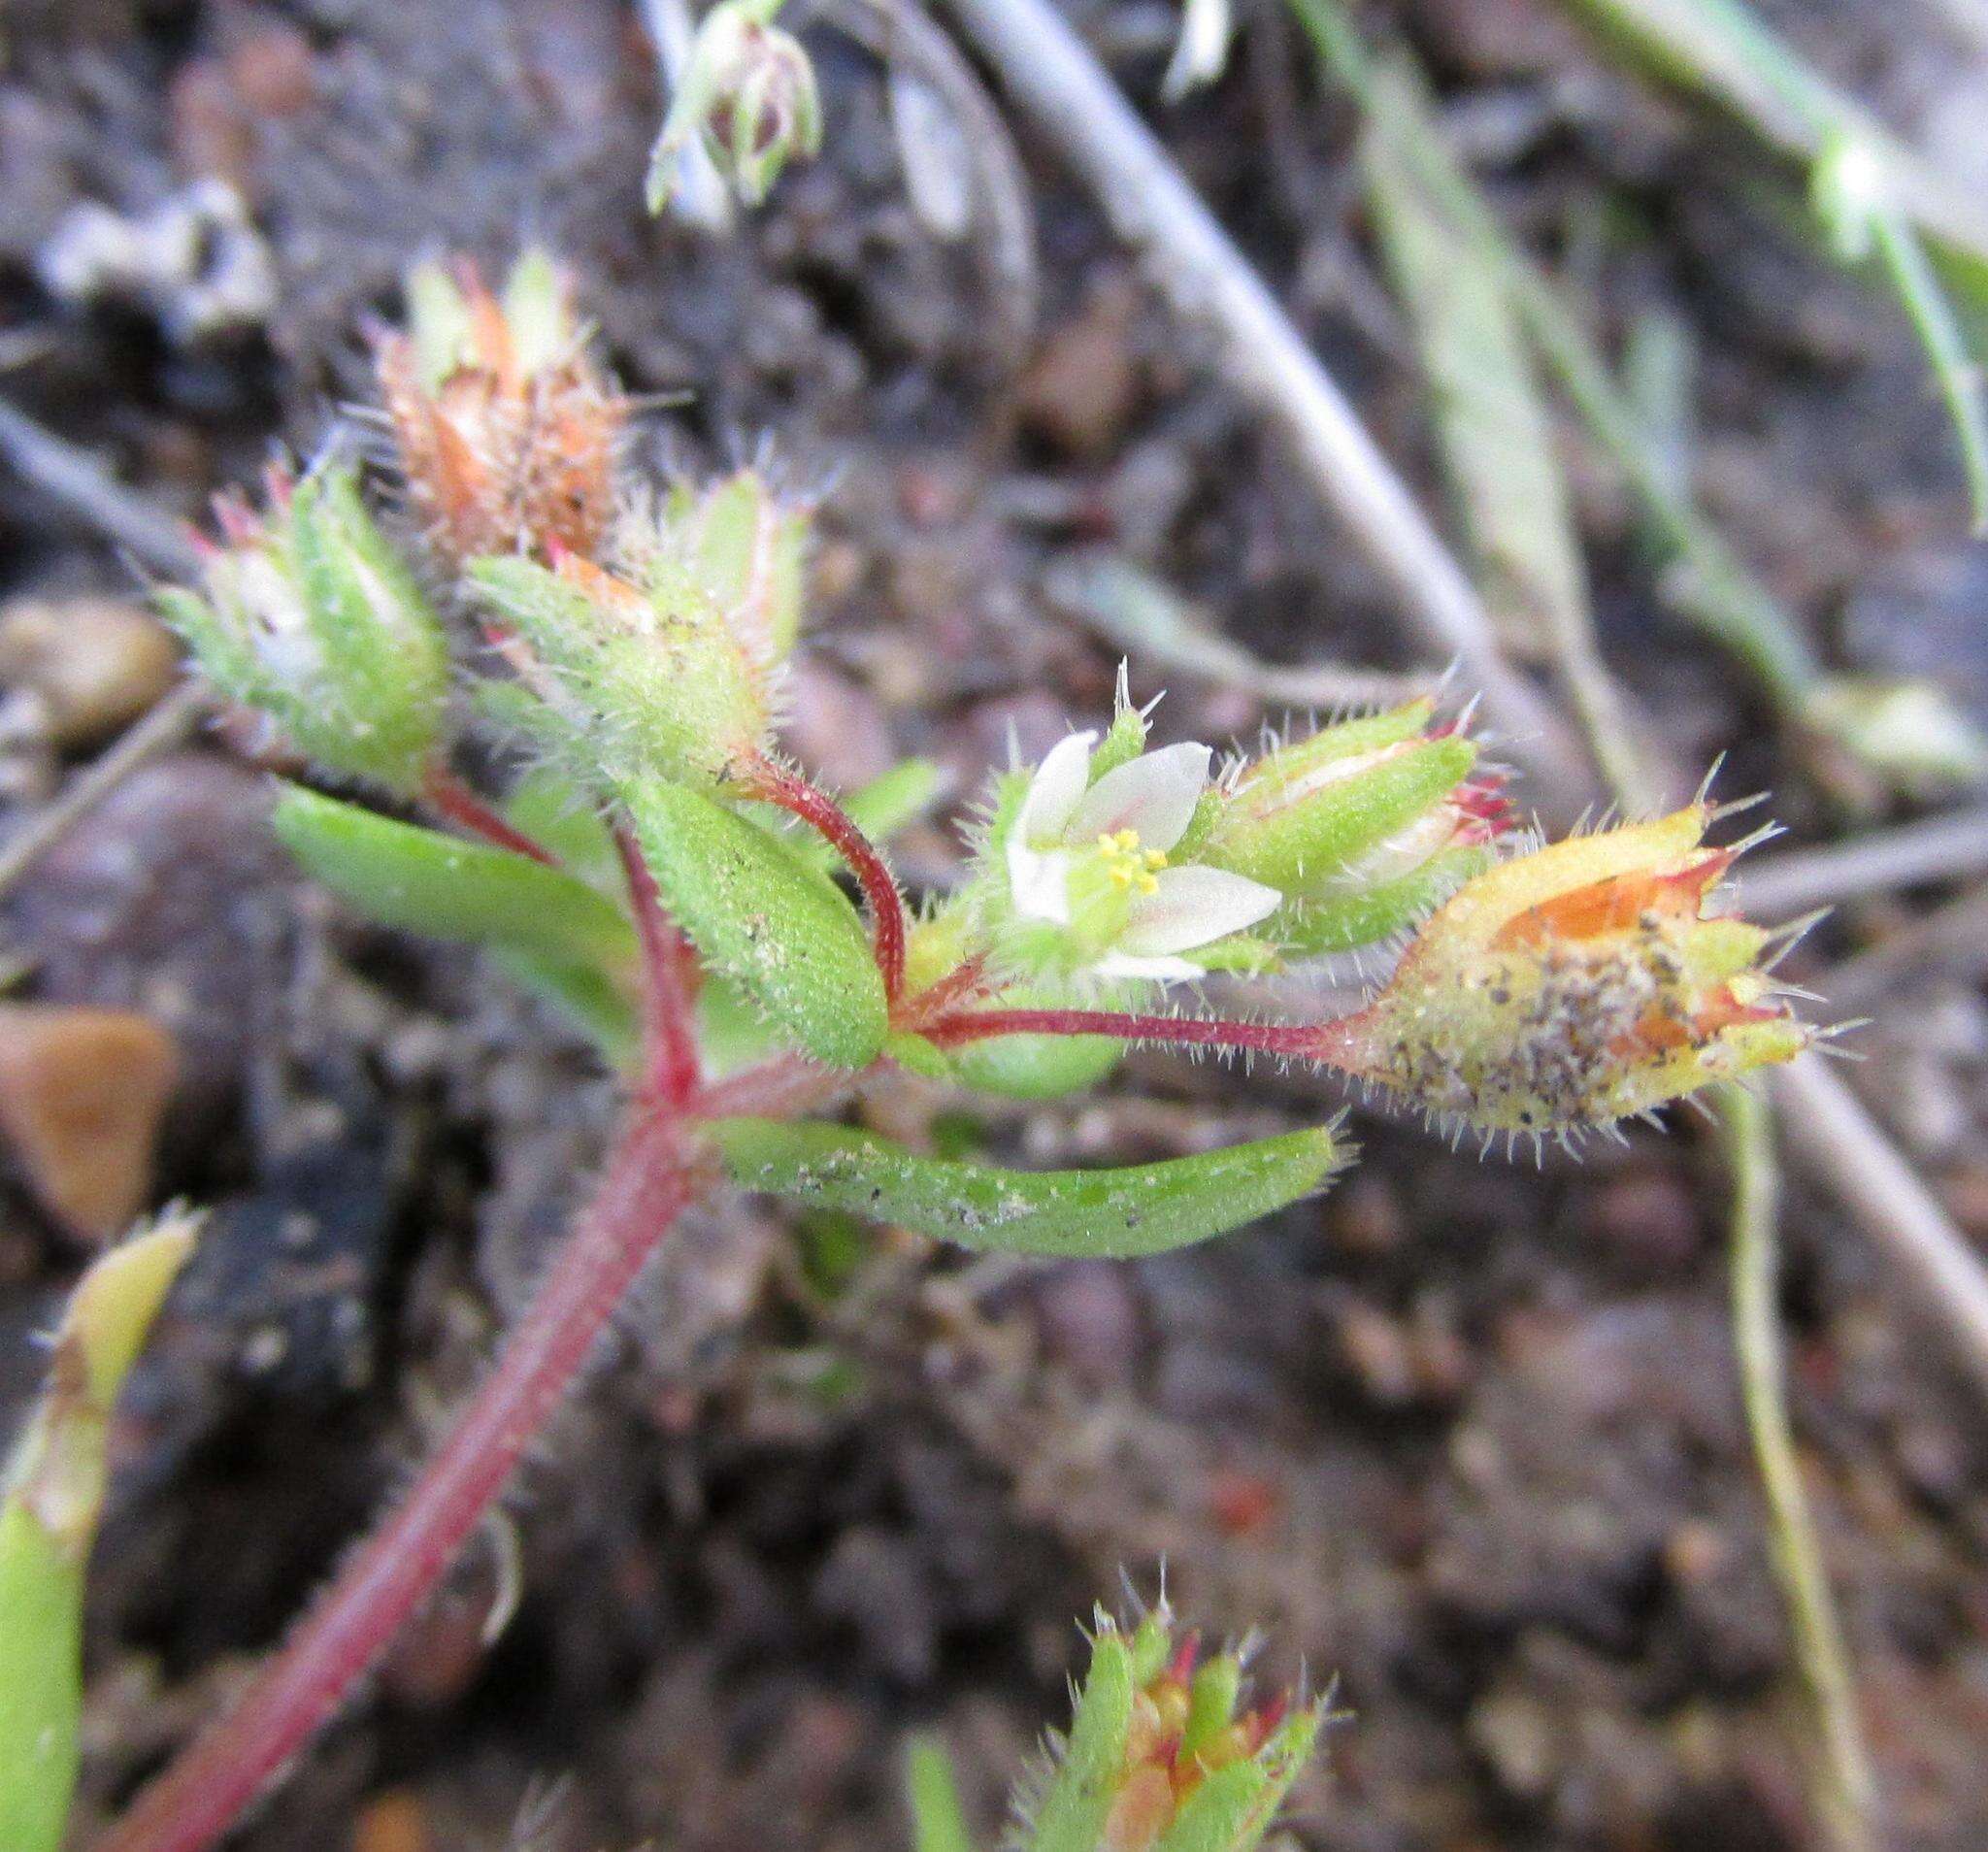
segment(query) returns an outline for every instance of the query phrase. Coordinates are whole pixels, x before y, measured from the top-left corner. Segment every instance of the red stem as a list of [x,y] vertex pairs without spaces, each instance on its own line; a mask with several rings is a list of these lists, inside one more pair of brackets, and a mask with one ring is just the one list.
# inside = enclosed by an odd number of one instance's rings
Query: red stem
[[701,1081],[701,1065],[693,1023],[694,992],[687,944],[664,910],[654,878],[630,830],[617,825],[613,835],[624,871],[643,953],[646,1050],[648,1079],[654,1095],[672,1108],[681,1109],[697,1091]]
[[436,1583],[507,1482],[519,1458],[581,1368],[596,1339],[644,1265],[699,1182],[670,1122],[638,1117],[622,1139],[592,1204],[561,1247],[530,1306],[438,1454],[249,1685],[140,1797],[94,1852],[204,1852],[227,1831],[275,1774],[320,1728]]
[[1226,1048],[1345,1066],[1348,1047],[1347,1019],[1312,1024],[1281,1024],[1060,1009],[1011,1009],[964,1011],[939,1018],[922,1029],[927,1040],[944,1048],[985,1039],[1025,1034],[1063,1036],[1098,1035],[1132,1041]]
[[424,779],[423,797],[439,814],[485,842],[549,866],[558,866],[557,858],[535,841],[518,830],[488,806],[447,767],[438,764],[430,766]]
[[749,794],[789,811],[814,828],[839,851],[854,875],[870,908],[876,960],[883,978],[887,1001],[895,1008],[904,988],[907,931],[903,899],[882,858],[852,819],[825,793],[795,773],[762,757],[746,777]]

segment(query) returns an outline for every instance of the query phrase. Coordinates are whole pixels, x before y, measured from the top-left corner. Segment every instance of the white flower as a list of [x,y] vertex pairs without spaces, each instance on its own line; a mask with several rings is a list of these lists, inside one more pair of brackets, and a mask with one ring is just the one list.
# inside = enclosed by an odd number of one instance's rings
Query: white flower
[[1206,745],[1185,743],[1140,756],[1089,782],[1091,757],[1098,736],[1088,730],[1059,742],[1034,773],[1011,831],[1006,850],[1011,898],[1020,918],[1073,929],[1077,939],[1103,938],[1087,967],[1096,976],[1166,981],[1200,977],[1206,969],[1178,955],[1261,922],[1282,903],[1277,890],[1238,875],[1202,866],[1171,867],[1167,857],[1185,833],[1208,785],[1212,755]]

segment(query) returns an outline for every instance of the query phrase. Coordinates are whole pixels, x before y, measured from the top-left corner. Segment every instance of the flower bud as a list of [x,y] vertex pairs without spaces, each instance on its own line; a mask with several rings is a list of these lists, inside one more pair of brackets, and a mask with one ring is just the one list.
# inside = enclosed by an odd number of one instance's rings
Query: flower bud
[[228,696],[268,715],[295,747],[327,767],[407,793],[415,789],[441,742],[449,667],[443,630],[414,579],[367,513],[350,471],[326,468],[295,483],[273,472],[268,511],[257,517],[238,496],[215,501],[224,544],[200,543],[205,561],[205,595],[175,588],[160,593],[160,607],[215,684]]
[[803,617],[804,571],[811,517],[805,507],[780,501],[758,471],[746,469],[703,489],[679,485],[669,494],[649,533],[631,522],[616,535],[624,553],[641,551],[651,595],[687,608],[700,603],[722,614],[732,630],[774,664],[786,659],[795,645]]
[[1265,930],[1287,952],[1302,955],[1346,950],[1386,937],[1427,912],[1490,859],[1487,845],[1508,826],[1509,809],[1495,775],[1473,775],[1479,748],[1460,731],[1430,731],[1433,702],[1420,699],[1389,711],[1342,722],[1232,770],[1222,781],[1224,796],[1196,850],[1201,860],[1278,888],[1286,900]]
[[587,353],[586,331],[574,315],[570,279],[540,249],[519,256],[499,298],[490,294],[472,265],[418,265],[408,277],[409,329],[380,340],[375,364],[413,507],[439,560],[455,570],[477,555],[518,552],[545,558],[555,546],[588,555],[599,546],[614,513],[616,461],[629,405]]
[[1432,1113],[1492,1132],[1553,1134],[1643,1112],[1704,1085],[1792,1058],[1814,1039],[1814,1030],[1793,1018],[1769,976],[1774,935],[1741,919],[1709,913],[1706,899],[1740,851],[1701,846],[1713,812],[1702,802],[1655,821],[1586,835],[1512,859],[1474,876],[1424,923],[1377,998],[1358,1014],[1330,1026],[1331,1059]]
[[1176,1644],[1164,1604],[1128,1637],[1101,1610],[1090,1667],[1060,1759],[1039,1799],[1021,1803],[1037,1844],[1096,1846],[1102,1852],[1168,1852],[1176,1846],[1201,1852],[1247,1852],[1261,1843],[1284,1797],[1309,1759],[1325,1717],[1322,1704],[1305,1703],[1292,1709],[1280,1699],[1259,1707],[1243,1705],[1243,1656],[1230,1651],[1200,1662],[1196,1636]]
[[819,92],[812,63],[797,38],[771,23],[782,0],[723,0],[702,21],[687,68],[653,149],[646,188],[650,214],[663,211],[681,172],[679,156],[685,147],[697,141],[747,206],[759,206],[791,157],[813,155],[820,147],[822,125]]
[[770,519],[765,502],[731,502],[737,479],[703,501],[685,500],[672,513],[631,509],[617,527],[611,548],[617,572],[557,548],[550,568],[517,556],[479,559],[469,578],[498,617],[525,646],[524,678],[542,705],[529,720],[547,746],[568,751],[577,776],[626,784],[651,778],[719,781],[741,772],[766,749],[780,674],[776,645],[799,600],[791,584],[782,589],[781,547],[775,534],[761,558],[752,545],[737,546],[737,509]]

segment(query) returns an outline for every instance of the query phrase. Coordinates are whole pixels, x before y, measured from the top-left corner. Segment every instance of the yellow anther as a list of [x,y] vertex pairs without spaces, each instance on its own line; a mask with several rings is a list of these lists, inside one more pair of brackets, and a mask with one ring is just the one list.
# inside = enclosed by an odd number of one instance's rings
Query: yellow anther
[[1168,856],[1166,852],[1158,849],[1148,849],[1143,852],[1143,859],[1148,870],[1156,871],[1165,868],[1168,864]]
[[1157,892],[1159,884],[1155,876],[1149,873],[1138,876],[1138,886],[1141,893],[1148,895]]

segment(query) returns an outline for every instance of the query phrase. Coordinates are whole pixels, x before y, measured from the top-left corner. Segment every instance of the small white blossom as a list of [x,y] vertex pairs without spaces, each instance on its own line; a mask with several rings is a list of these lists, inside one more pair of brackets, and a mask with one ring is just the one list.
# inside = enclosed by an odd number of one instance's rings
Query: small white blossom
[[1111,770],[1091,784],[1089,773],[1096,732],[1073,734],[1050,751],[1033,775],[1010,834],[1006,851],[1011,900],[1019,918],[1063,927],[1101,926],[1106,939],[1087,967],[1098,977],[1170,981],[1200,977],[1206,969],[1179,955],[1258,924],[1282,903],[1277,890],[1238,875],[1202,866],[1172,867],[1167,858],[1186,832],[1209,782],[1212,754],[1205,744],[1183,744],[1148,753]]

